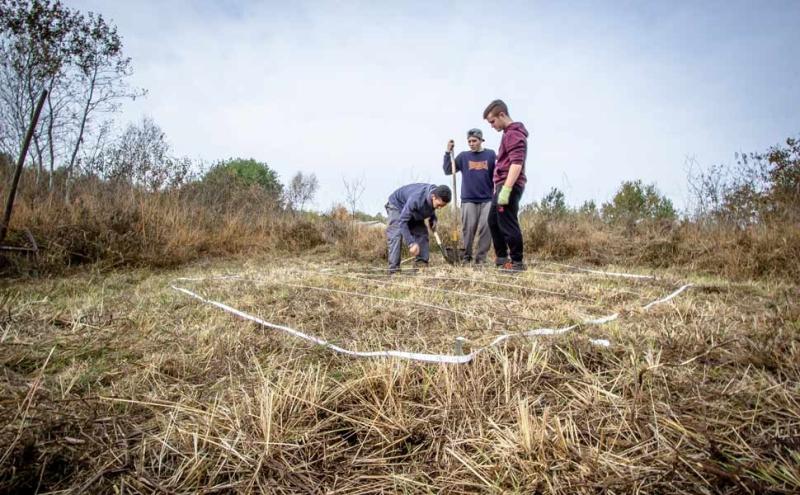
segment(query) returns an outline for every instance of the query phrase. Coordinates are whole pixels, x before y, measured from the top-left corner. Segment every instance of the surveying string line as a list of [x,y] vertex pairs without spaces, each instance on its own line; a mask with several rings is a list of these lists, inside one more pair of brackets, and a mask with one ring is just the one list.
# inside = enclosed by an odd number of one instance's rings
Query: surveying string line
[[[496,269],[495,276],[515,279],[520,280],[536,281],[537,280],[524,277],[526,274],[554,276],[558,277],[562,276],[567,277],[589,277],[591,274],[576,272],[550,272],[527,269],[523,272],[516,272],[512,270],[500,269]],[[618,287],[614,287],[613,290],[620,293],[624,293],[634,295],[641,295],[641,294]]]
[[[175,280],[195,281],[214,280],[219,280],[223,281],[234,280],[254,283],[259,282],[276,285],[305,288],[315,290],[340,293],[370,298],[374,298],[426,307],[445,311],[464,318],[477,320],[480,318],[485,318],[489,328],[503,324],[507,326],[512,325],[512,320],[518,320],[537,321],[537,319],[526,316],[514,314],[508,314],[500,316],[493,316],[488,314],[478,315],[462,312],[441,306],[395,298],[374,295],[328,288],[295,284],[287,282],[279,282],[265,279],[249,278],[233,275],[225,275],[227,276],[212,277],[207,279],[199,278],[180,278]],[[518,301],[510,300],[508,301],[520,303]],[[288,271],[285,273],[291,273],[294,271]],[[317,273],[307,271],[306,273]]]
[[626,278],[643,279],[656,280],[657,277],[650,275],[644,275],[627,273],[617,272],[613,272],[584,268],[572,265],[549,261],[541,260],[542,262],[555,265],[560,266],[587,273],[618,277]]
[[[411,278],[438,280],[467,281],[476,284],[489,284],[504,287],[516,288],[529,291],[551,294],[561,297],[570,298],[590,303],[597,302],[592,298],[576,294],[571,294],[567,292],[550,291],[546,289],[525,286],[472,278],[457,277],[426,276],[415,273],[396,273],[396,275],[403,275],[410,279]],[[349,272],[335,271],[331,269],[323,269],[318,272],[329,276],[334,274],[344,276],[349,274],[354,275],[362,275],[359,279],[364,280],[377,281],[379,280],[363,277],[369,277],[380,276],[380,274],[355,271]],[[624,293],[636,296],[641,296],[641,294],[623,289],[619,288],[612,289],[616,293]],[[580,276],[584,274],[574,273],[563,273],[563,275]],[[495,275],[508,277],[513,275],[499,274]],[[318,273],[309,271],[307,273]],[[517,302],[522,303],[522,301],[517,300]],[[374,269],[377,270],[385,270],[383,269]]]
[[[580,273],[568,272],[552,272],[535,270],[528,268],[522,273],[526,274],[533,274],[553,276],[569,276],[573,277],[580,276],[584,275]],[[497,276],[508,277],[518,277],[522,274],[516,271],[502,268],[495,268]]]
[[577,299],[589,300],[581,296],[574,296],[564,292],[550,291],[550,290],[505,283],[485,280],[459,277],[441,277],[417,275],[416,278],[435,280],[463,281],[475,284],[485,284],[517,289],[534,292],[563,297],[573,297]]
[[[511,277],[520,280],[521,273],[503,269],[481,270],[476,269],[475,271],[494,275],[500,277]],[[532,270],[527,270],[523,273],[530,274],[581,277],[589,276],[588,274],[564,272],[547,272]],[[319,271],[325,274],[339,274],[344,275],[348,274],[368,276],[381,276],[377,273],[370,273],[355,271],[347,272],[335,271],[331,269],[323,269]],[[615,287],[614,292],[629,294],[640,297],[639,293]],[[404,269],[403,273],[395,273],[411,278],[415,277],[420,278],[424,278],[416,274],[417,270],[407,273]],[[582,298],[582,296],[576,295],[573,297],[589,302],[593,301],[589,298]],[[537,291],[546,290],[522,286],[527,290]],[[464,278],[463,280],[478,282],[484,282],[478,279]],[[556,293],[565,297],[571,297],[566,293]],[[358,277],[364,280],[377,280],[368,278]],[[433,277],[433,279],[443,279],[443,277]],[[497,283],[499,282],[485,281],[487,283]],[[386,269],[373,269],[375,270],[386,271]],[[522,278],[522,280],[535,281],[533,280]],[[495,273],[495,270],[499,272],[508,272],[506,273]],[[521,287],[517,285],[511,285],[511,287]],[[437,290],[446,290],[437,288]]]
[[[422,353],[395,350],[381,351],[354,351],[338,346],[318,337],[313,336],[287,326],[275,324],[244,312],[223,303],[205,298],[187,289],[171,285],[173,289],[207,304],[214,306],[240,318],[254,322],[262,326],[282,331],[299,338],[327,348],[338,353],[355,357],[391,357],[422,362],[442,364],[463,364],[471,361],[482,352],[514,336],[523,334],[508,334],[499,336],[488,346],[476,350],[466,355],[457,355]],[[607,345],[601,341],[598,345]]]
[[[529,269],[522,273],[529,273],[558,276],[580,276],[583,274],[592,274],[616,277],[649,280],[657,280],[655,276],[628,273],[603,271],[584,268],[572,265],[544,260],[536,260],[537,263],[545,263],[572,269],[583,273],[565,272],[552,272],[532,270]],[[491,272],[496,270],[496,275],[503,276],[516,276],[520,273],[514,271],[501,268],[481,268],[469,266],[469,268],[479,271]],[[387,268],[367,268],[368,270],[376,272],[386,272],[391,270]],[[419,271],[416,269],[409,269],[398,273],[409,271]]]
[[[524,304],[520,301],[495,296],[479,295],[434,287],[420,287],[404,285],[381,280],[376,280],[330,271],[322,273],[317,271],[301,270],[289,270],[285,273],[294,274],[302,273],[311,274],[321,274],[325,276],[338,276],[354,280],[360,280],[377,283],[390,287],[418,288],[467,295],[471,297],[477,297],[492,298],[511,303]],[[179,277],[175,280],[193,281],[216,280],[238,280],[250,282],[260,282],[291,286],[291,283],[254,278],[247,278],[237,275],[224,275],[215,277],[195,278]],[[446,311],[467,318],[477,318],[475,315],[425,303],[416,302],[403,299],[386,297],[386,300],[403,302]],[[308,288],[315,290],[347,293],[353,295],[372,298],[379,298],[383,297],[353,292],[344,292],[323,287],[299,286],[303,288]],[[518,320],[537,321],[537,319],[521,315],[511,315],[495,318],[499,320],[505,320],[505,325],[510,325],[512,320]],[[495,326],[494,320],[489,315],[485,315],[490,326]],[[575,295],[576,299],[592,302],[591,299]],[[421,277],[417,278],[437,279],[453,279],[445,277]],[[470,282],[474,279],[462,279]],[[510,284],[499,284],[504,286]]]
[[467,292],[444,289],[436,287],[420,286],[416,286],[404,284],[400,284],[387,281],[377,280],[373,280],[366,278],[356,276],[342,275],[338,275],[341,277],[353,280],[365,281],[391,287],[395,287],[426,290],[445,293],[454,294],[467,297],[481,299],[487,299],[512,303],[519,303],[518,300],[489,295],[471,293]]
[[[214,277],[206,279],[200,278],[180,278],[175,280],[197,281],[212,280],[219,280],[223,281],[234,280],[255,283],[261,282],[262,283],[315,290],[328,292],[339,293],[362,297],[380,299],[393,302],[397,302],[425,307],[452,313],[453,314],[464,318],[476,320],[485,318],[489,327],[497,326],[503,323],[507,326],[512,324],[511,320],[522,320],[535,321],[537,319],[525,316],[513,314],[493,317],[489,314],[477,315],[441,306],[425,303],[403,299],[380,296],[349,291],[297,284],[254,278],[248,278],[234,275],[232,276],[226,276]],[[511,302],[519,302],[512,300],[507,300]]]
[[[482,352],[503,342],[515,336],[551,336],[564,334],[578,328],[583,324],[601,325],[620,318],[618,313],[595,319],[586,319],[581,323],[555,329],[549,328],[534,329],[515,334],[507,334],[498,336],[487,346],[478,349],[466,355],[455,355],[407,352],[394,350],[365,352],[348,350],[317,337],[303,333],[290,327],[271,323],[236,309],[223,303],[207,299],[189,290],[172,285],[173,289],[207,304],[212,305],[232,314],[259,324],[265,327],[280,330],[294,336],[325,347],[342,354],[357,357],[390,357],[430,363],[449,364],[463,364],[471,361]],[[665,297],[644,305],[642,309],[647,310],[653,306],[667,302],[694,285],[686,284]],[[606,347],[610,346],[610,342],[605,339],[589,339],[591,344]],[[219,279],[230,279],[239,277],[223,277]],[[457,342],[457,347],[465,340],[461,338],[461,342]]]
[[647,310],[651,307],[668,301],[672,299],[687,289],[693,286],[693,284],[686,284],[681,287],[672,293],[665,297],[661,299],[653,301],[642,307],[642,309]]
[[[469,282],[473,284],[486,284],[518,289],[533,292],[543,293],[563,297],[573,297],[577,299],[582,299],[587,301],[589,300],[580,296],[573,296],[568,293],[553,291],[537,288],[492,281],[471,278],[459,277],[448,277],[418,275],[418,274],[413,276],[414,278],[421,279],[445,281],[458,281]],[[372,273],[356,272],[349,272],[350,274],[373,275]],[[405,275],[400,272],[395,272],[400,274]]]
[[470,319],[474,319],[485,318],[489,325],[492,326],[500,324],[487,315],[476,315],[456,310],[442,306],[415,301],[388,297],[343,290],[277,281],[236,276],[220,276],[222,277],[200,278],[179,278],[175,280],[180,280],[198,282],[208,280],[218,280],[222,281],[233,280],[255,283],[261,283],[326,292],[356,296],[392,302],[419,306],[450,313],[456,316],[460,316]]
[[472,359],[471,355],[465,356],[454,356],[396,351],[372,351],[366,352],[349,350],[331,343],[325,340],[299,331],[287,326],[271,323],[234,308],[223,303],[204,298],[196,293],[180,287],[170,286],[175,290],[183,293],[202,302],[216,307],[241,318],[254,322],[262,326],[282,331],[299,338],[330,349],[341,354],[360,357],[394,357],[411,360],[436,363],[451,363],[455,364],[468,362]]
[[[439,288],[440,287],[417,286],[397,283],[388,281],[372,279],[351,275],[344,273],[331,273],[329,272],[322,275],[327,276],[332,276],[374,283],[386,286],[425,290],[448,293],[475,298],[489,299],[511,303],[521,303],[518,300],[489,295],[472,293]],[[303,271],[303,273],[318,273],[320,272]]]

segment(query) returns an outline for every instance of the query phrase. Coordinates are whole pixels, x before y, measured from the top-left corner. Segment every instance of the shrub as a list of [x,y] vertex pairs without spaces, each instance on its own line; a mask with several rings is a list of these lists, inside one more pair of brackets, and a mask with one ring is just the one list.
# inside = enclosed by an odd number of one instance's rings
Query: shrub
[[252,159],[235,158],[220,162],[213,166],[204,176],[202,180],[203,184],[213,189],[223,198],[228,192],[231,187],[238,189],[254,186],[262,188],[273,205],[280,205],[283,193],[283,186],[279,181],[277,173],[266,164]]
[[568,209],[566,205],[564,193],[557,188],[553,187],[539,202],[538,209],[542,214],[548,217],[555,218],[562,217],[568,213]]
[[611,223],[634,224],[642,220],[654,220],[661,219],[672,220],[676,218],[676,213],[671,201],[660,194],[654,184],[644,186],[641,180],[623,182],[611,202],[602,204],[602,218]]
[[800,222],[800,139],[788,138],[783,145],[772,146],[766,152],[743,154],[737,154],[736,166],[713,165],[706,170],[689,170],[689,187],[695,203],[693,214],[696,220],[732,223],[741,228],[766,222]]

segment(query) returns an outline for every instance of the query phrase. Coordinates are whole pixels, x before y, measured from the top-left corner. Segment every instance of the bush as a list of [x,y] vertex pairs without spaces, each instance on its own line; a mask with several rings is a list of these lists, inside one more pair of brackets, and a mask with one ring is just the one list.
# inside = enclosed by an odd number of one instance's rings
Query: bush
[[737,154],[736,166],[715,165],[705,170],[689,170],[689,187],[695,203],[694,218],[702,222],[727,222],[740,228],[763,223],[795,223],[800,221],[800,139],[788,138],[783,145],[776,145],[761,153]]
[[214,191],[218,195],[218,199],[215,203],[225,202],[228,194],[233,191],[254,187],[262,189],[269,203],[275,206],[282,205],[283,187],[278,178],[277,173],[266,164],[252,159],[235,158],[220,162],[213,166],[202,178],[202,184]]
[[125,131],[101,154],[90,165],[89,170],[105,178],[124,182],[153,191],[180,186],[188,179],[191,162],[185,158],[176,158],[171,155],[171,148],[162,129],[151,118],[143,118],[139,124],[129,124]]
[[654,184],[644,186],[641,180],[623,182],[611,202],[603,204],[601,212],[603,219],[611,223],[617,223],[631,225],[643,220],[672,220],[676,219],[676,213],[671,201],[660,194]]
[[553,187],[542,199],[539,203],[538,210],[547,217],[554,218],[562,217],[568,213],[568,209],[566,205],[564,193],[557,188]]

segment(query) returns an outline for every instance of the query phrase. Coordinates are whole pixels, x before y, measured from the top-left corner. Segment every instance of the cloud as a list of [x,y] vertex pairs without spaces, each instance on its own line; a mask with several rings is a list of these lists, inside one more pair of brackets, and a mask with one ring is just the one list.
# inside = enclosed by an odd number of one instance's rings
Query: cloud
[[316,207],[325,208],[344,197],[343,179],[362,178],[367,186],[362,206],[369,213],[378,212],[393,189],[409,181],[447,182],[439,170],[445,142],[454,137],[461,149],[466,148],[465,133],[469,127],[483,127],[488,147],[497,149],[500,137],[481,121],[481,112],[490,99],[501,97],[509,103],[513,117],[524,122],[532,132],[528,165],[529,185],[524,201],[538,199],[553,186],[563,187],[570,203],[608,199],[622,180],[638,178],[656,183],[681,206],[685,188],[684,158],[693,154],[704,165],[730,160],[734,151],[762,149],[796,132],[797,72],[788,55],[800,40],[789,19],[798,17],[798,4],[760,6],[733,2],[718,6],[621,4],[572,6],[520,3],[411,3],[191,2],[120,2],[75,1],[71,6],[100,12],[116,21],[136,70],[134,83],[151,91],[146,99],[127,105],[122,119],[136,120],[143,114],[151,115],[166,132],[178,153],[211,161],[238,155],[266,161],[286,180],[296,171],[317,173],[321,185]]

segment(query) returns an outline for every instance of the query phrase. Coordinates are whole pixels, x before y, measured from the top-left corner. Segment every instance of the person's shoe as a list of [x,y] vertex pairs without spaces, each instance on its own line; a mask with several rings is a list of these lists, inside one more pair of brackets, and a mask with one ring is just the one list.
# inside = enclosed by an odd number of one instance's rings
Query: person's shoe
[[472,257],[467,255],[466,255],[461,259],[462,264],[468,264],[472,262]]
[[504,266],[508,261],[508,259],[504,257],[499,257],[495,259],[495,266],[499,269],[503,268]]
[[524,262],[522,261],[514,261],[510,262],[510,266],[511,264],[510,270],[517,272],[525,271],[527,268]]
[[428,261],[422,260],[416,260],[414,263],[414,268],[419,269],[427,269],[429,265]]

